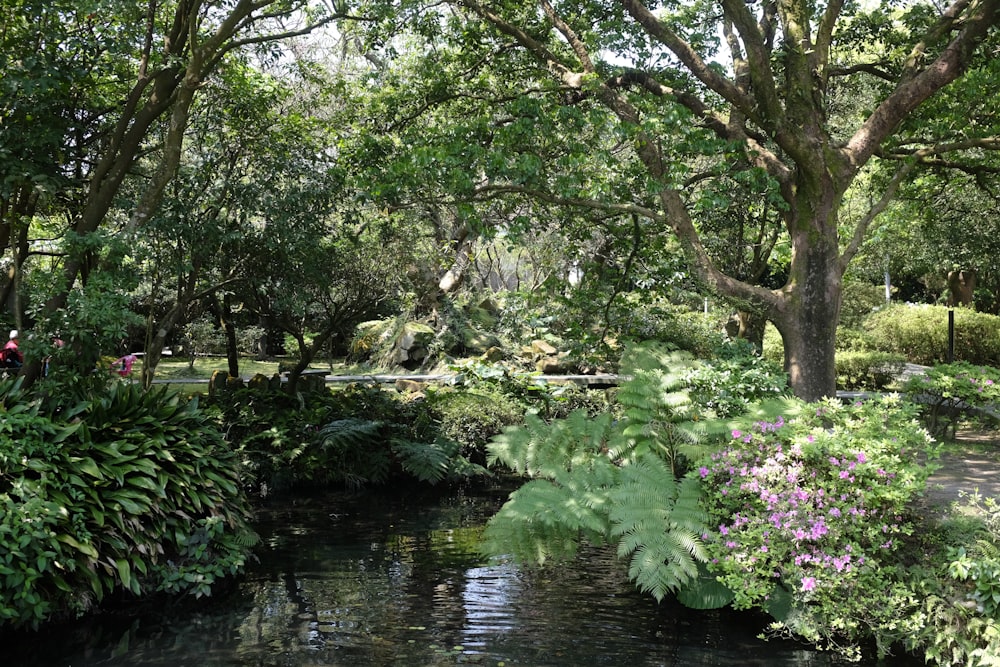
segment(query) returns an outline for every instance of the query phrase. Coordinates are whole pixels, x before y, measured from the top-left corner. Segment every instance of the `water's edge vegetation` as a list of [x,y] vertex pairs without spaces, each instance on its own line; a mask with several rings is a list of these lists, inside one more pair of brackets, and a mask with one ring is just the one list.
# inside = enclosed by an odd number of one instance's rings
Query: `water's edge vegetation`
[[[804,404],[787,396],[780,370],[759,357],[734,355],[710,364],[653,345],[633,348],[621,362],[628,383],[609,391],[543,386],[506,374],[468,368],[461,385],[402,393],[359,385],[293,396],[266,388],[245,388],[190,402],[162,388],[147,393],[125,381],[92,393],[28,394],[13,380],[0,387],[3,437],[0,617],[8,628],[36,628],[162,595],[201,598],[239,573],[253,553],[252,499],[272,492],[412,483],[445,487],[507,471],[526,481],[485,529],[483,551],[524,563],[569,567],[582,545],[613,544],[636,587],[660,599],[670,596],[698,609],[726,606],[764,611],[773,618],[772,635],[793,635],[851,658],[906,649],[939,664],[983,664],[998,652],[996,577],[998,559],[994,508],[928,529],[913,512],[938,448],[919,419],[921,404],[895,397],[843,403]],[[956,364],[920,379],[912,391],[924,397],[969,388],[967,400],[992,401],[1000,379],[992,369]]]

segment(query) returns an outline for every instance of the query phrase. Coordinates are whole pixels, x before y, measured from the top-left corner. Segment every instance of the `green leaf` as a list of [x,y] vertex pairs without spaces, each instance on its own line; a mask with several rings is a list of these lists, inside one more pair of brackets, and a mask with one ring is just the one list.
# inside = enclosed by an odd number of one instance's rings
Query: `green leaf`
[[97,463],[91,457],[87,457],[73,461],[79,470],[97,479],[105,479],[101,472]]
[[76,540],[73,536],[65,534],[60,534],[56,536],[56,540],[65,544],[90,557],[96,559],[99,555],[95,547],[88,543],[82,543]]
[[774,618],[778,621],[783,621],[787,620],[792,611],[794,599],[792,593],[786,588],[780,584],[775,586],[771,592],[765,605],[765,610]]
[[116,559],[116,566],[121,583],[125,588],[134,592],[139,592],[133,590],[133,581],[131,567],[127,559]]
[[690,608],[702,610],[721,608],[731,603],[735,596],[729,588],[717,580],[716,576],[710,573],[703,564],[699,563],[697,577],[687,583],[678,591],[676,596],[679,602]]

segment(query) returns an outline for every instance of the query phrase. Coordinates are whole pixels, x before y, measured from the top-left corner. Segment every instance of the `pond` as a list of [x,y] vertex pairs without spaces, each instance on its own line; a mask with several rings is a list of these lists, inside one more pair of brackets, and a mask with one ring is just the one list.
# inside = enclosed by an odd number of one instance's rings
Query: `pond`
[[[213,667],[232,666],[283,667],[387,665],[581,666],[832,665],[832,657],[789,641],[756,639],[767,619],[728,611],[696,612],[637,593],[610,552],[591,549],[569,567],[526,572],[509,564],[486,562],[475,550],[482,524],[506,498],[506,489],[463,491],[442,498],[400,493],[332,494],[292,499],[271,499],[258,515],[259,557],[232,591],[203,605],[167,607],[135,617],[100,619],[40,634],[1,638],[4,667],[183,666]],[[923,664],[914,659],[895,658],[885,664],[894,666]]]

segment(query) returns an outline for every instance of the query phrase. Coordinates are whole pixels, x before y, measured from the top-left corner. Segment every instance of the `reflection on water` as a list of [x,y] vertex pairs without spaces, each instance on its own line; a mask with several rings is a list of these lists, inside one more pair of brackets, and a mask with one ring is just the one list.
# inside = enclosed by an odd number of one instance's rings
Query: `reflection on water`
[[[499,491],[437,499],[393,498],[381,495],[347,496],[343,494],[273,503],[259,514],[260,558],[234,592],[194,611],[172,608],[134,619],[91,622],[39,636],[5,638],[0,661],[4,667],[181,666],[237,666],[282,667],[386,665],[582,666],[831,665],[831,658],[789,642],[756,640],[764,619],[725,612],[696,612],[639,595],[622,575],[623,568],[605,551],[589,551],[569,567],[526,572],[508,564],[485,562],[474,549],[483,522],[503,501]],[[893,660],[890,665],[917,665],[918,661]]]

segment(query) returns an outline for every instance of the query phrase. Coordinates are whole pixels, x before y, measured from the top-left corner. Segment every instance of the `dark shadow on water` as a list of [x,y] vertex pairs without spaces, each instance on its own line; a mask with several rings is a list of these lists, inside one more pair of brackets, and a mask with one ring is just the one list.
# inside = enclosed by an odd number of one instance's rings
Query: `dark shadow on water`
[[[93,667],[97,666],[176,667],[289,667],[382,665],[595,666],[836,665],[830,655],[809,650],[794,642],[756,639],[767,619],[728,611],[697,612],[639,594],[623,576],[623,566],[606,550],[588,550],[569,566],[527,572],[508,564],[487,562],[474,549],[483,523],[507,497],[503,488],[434,497],[411,494],[330,494],[294,499],[273,499],[259,512],[260,556],[230,593],[199,605],[166,605],[131,618],[103,618],[39,633],[2,637],[2,667]],[[895,666],[923,664],[915,660],[894,659],[884,664]]]

